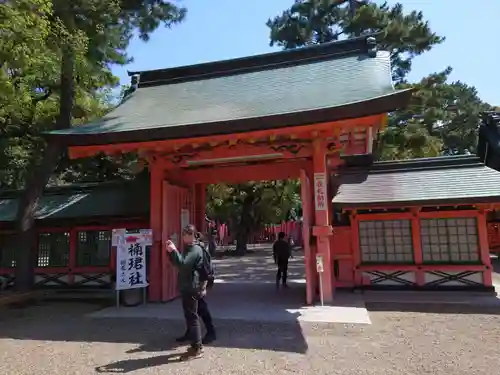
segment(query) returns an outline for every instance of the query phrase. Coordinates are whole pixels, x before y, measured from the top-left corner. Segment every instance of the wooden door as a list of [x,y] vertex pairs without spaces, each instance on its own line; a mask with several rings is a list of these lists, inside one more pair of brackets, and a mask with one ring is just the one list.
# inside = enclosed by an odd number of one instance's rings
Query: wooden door
[[[162,243],[169,239],[173,241],[181,252],[182,250],[182,242],[181,238],[182,230],[182,226],[189,224],[193,217],[194,210],[193,203],[193,190],[182,187],[173,185],[164,181],[163,188],[163,204],[162,211],[163,215],[162,226]],[[168,257],[168,255],[163,250],[162,269],[163,280],[162,285],[162,301],[172,300],[178,296],[177,271]]]

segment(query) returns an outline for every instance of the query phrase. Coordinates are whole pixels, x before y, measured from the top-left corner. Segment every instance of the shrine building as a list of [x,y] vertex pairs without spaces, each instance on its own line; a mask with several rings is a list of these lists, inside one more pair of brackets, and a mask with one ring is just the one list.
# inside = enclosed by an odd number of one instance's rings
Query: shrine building
[[[109,230],[118,227],[145,227],[153,229],[153,243],[149,258],[149,301],[169,301],[177,296],[176,274],[162,246],[165,241],[181,234],[181,215],[202,229],[205,222],[205,189],[207,184],[300,178],[303,209],[303,228],[307,303],[314,303],[318,296],[317,254],[323,258],[324,301],[333,302],[337,288],[492,289],[492,278],[487,225],[500,201],[500,173],[484,164],[484,157],[463,156],[384,162],[374,162],[373,154],[379,132],[386,126],[388,113],[407,106],[412,96],[412,90],[396,90],[392,84],[389,52],[378,50],[374,36],[365,36],[343,41],[243,58],[189,66],[132,73],[132,88],[121,104],[101,119],[89,124],[47,134],[49,140],[67,145],[71,159],[84,158],[100,154],[115,155],[136,152],[149,172],[148,191],[142,191],[133,183],[129,186],[100,185],[75,188],[49,189],[40,204],[37,223],[39,230],[37,279],[52,283],[107,283],[113,260],[109,257],[97,266],[81,259],[99,258],[85,253],[110,252]],[[0,196],[0,231],[8,232],[12,221],[16,197]],[[57,266],[40,264],[40,254],[54,252],[62,246],[68,250]],[[0,274],[11,275],[13,264],[1,262]],[[0,255],[3,250],[0,233]]]

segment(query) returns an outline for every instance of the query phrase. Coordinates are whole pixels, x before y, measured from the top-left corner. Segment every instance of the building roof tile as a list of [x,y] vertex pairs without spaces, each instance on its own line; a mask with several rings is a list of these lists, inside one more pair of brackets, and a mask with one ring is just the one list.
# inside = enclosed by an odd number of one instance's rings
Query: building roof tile
[[375,51],[374,38],[362,37],[350,40],[244,58],[170,69],[130,73],[139,76],[139,86],[115,109],[98,121],[66,130],[50,132],[48,136],[63,137],[69,145],[101,144],[195,137],[304,125],[312,123],[367,116],[391,111],[405,105],[411,94],[408,90],[396,91],[392,85],[391,75],[390,54],[384,51]]
[[[64,187],[52,189],[48,189],[40,200],[35,216],[37,220],[52,219],[82,219],[102,217],[124,217],[147,216],[149,211],[149,191],[146,186],[133,183],[110,183],[96,184]],[[16,218],[19,192],[8,192],[0,194],[0,222],[13,222]]]
[[334,182],[338,187],[337,195],[333,199],[333,204],[337,207],[349,208],[364,207],[377,207],[407,205],[425,205],[464,204],[495,202],[500,201],[500,172],[487,167],[475,156],[454,156],[408,160],[393,162],[379,162],[367,167],[351,169],[340,173],[333,178]]

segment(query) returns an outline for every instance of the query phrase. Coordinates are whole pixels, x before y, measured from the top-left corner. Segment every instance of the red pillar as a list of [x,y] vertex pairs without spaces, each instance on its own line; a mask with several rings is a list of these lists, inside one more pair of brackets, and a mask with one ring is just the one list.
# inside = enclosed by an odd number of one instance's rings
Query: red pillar
[[362,272],[358,270],[358,267],[361,263],[361,252],[359,240],[359,222],[358,217],[356,213],[352,213],[350,217],[351,237],[351,241],[352,239],[351,245],[353,253],[353,262],[354,282],[355,286],[359,286],[363,285],[363,276]]
[[492,280],[492,268],[490,255],[489,250],[487,223],[486,212],[480,211],[477,218],[478,232],[479,246],[481,262],[486,268],[483,274],[483,282],[485,287],[490,287],[493,285]]
[[322,256],[324,268],[322,286],[323,284],[323,296],[325,302],[333,302],[334,285],[333,264],[329,237],[333,234],[331,229],[328,205],[332,203],[328,193],[328,182],[329,178],[328,173],[326,157],[326,143],[320,139],[316,139],[313,143],[313,179],[314,213],[315,224],[313,228],[313,234],[316,239],[317,254]]
[[197,230],[203,233],[206,233],[205,227],[206,227],[205,219],[206,205],[206,185],[197,183],[194,187],[194,197],[195,195],[194,208],[195,213],[194,216],[194,225],[196,226]]
[[[411,220],[412,236],[413,245],[414,251],[414,261],[415,265],[419,266],[423,264],[423,256],[421,239],[421,235],[420,218],[417,210],[413,211],[413,216]],[[418,269],[415,272],[415,281],[418,286],[425,286],[425,271]]]
[[310,305],[314,302],[316,294],[316,271],[314,267],[315,263],[314,256],[310,244],[310,230],[312,219],[311,215],[312,211],[311,206],[312,201],[310,180],[305,170],[300,170],[302,212],[302,232],[305,265],[306,285],[306,303]]
[[78,234],[76,230],[75,229],[71,229],[70,231],[70,235],[69,240],[70,240],[69,247],[69,260],[68,267],[69,265],[68,283],[69,285],[73,285],[75,281],[74,274],[74,269],[77,265],[77,250]]
[[153,239],[153,244],[151,249],[149,267],[149,300],[152,302],[157,302],[161,301],[162,291],[162,259],[161,252],[163,251],[162,240],[162,210],[163,170],[160,164],[150,163],[150,228],[152,229]]

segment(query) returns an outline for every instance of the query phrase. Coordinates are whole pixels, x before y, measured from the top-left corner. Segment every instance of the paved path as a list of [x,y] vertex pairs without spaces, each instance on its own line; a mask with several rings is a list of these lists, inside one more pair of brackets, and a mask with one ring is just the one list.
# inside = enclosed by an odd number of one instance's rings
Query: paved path
[[99,307],[91,305],[60,303],[37,306],[26,309],[0,312],[0,367],[4,375],[59,375],[76,374],[80,375],[106,373],[190,375],[286,375],[295,374],[314,375],[421,375],[425,374],[490,375],[498,373],[500,353],[500,316],[492,314],[446,314],[403,312],[370,312],[373,325],[290,323],[265,323],[234,321],[218,322],[219,340],[212,346],[206,348],[204,359],[185,363],[176,362],[183,349],[174,345],[174,338],[183,332],[183,325],[173,321],[150,319],[89,319],[84,316]]
[[[296,323],[301,321],[315,323],[347,323],[370,324],[368,313],[360,296],[350,293],[337,295],[336,306],[322,306],[309,307],[305,306],[305,297],[304,260],[300,251],[296,252],[289,265],[289,288],[276,290],[275,285],[276,268],[268,248],[248,255],[244,257],[229,257],[215,260],[217,278],[215,286],[209,293],[207,298],[214,318],[221,320],[236,320],[265,323],[276,322],[285,322]],[[150,304],[133,308],[120,308],[112,307],[90,314],[94,318],[126,318],[183,319],[180,301],[174,301],[164,304]]]
[[[276,267],[273,261],[271,248],[268,246],[262,247],[254,252],[242,257],[231,256],[227,256],[222,259],[214,259],[218,282],[253,283],[275,283]],[[305,274],[304,259],[302,250],[295,250],[289,262],[288,275],[290,283],[305,283]]]
[[[240,284],[225,282],[217,284],[210,298],[219,334],[217,342],[205,349],[205,358],[187,363],[177,362],[184,348],[174,345],[174,338],[183,333],[184,325],[179,319],[180,313],[173,304],[156,305],[158,316],[140,314],[133,318],[88,318],[103,313],[102,306],[80,303],[48,303],[21,309],[0,310],[0,367],[3,375],[49,375],[120,373],[143,375],[156,374],[183,375],[282,375],[298,374],[333,375],[421,375],[425,374],[488,375],[499,373],[500,364],[500,307],[495,304],[483,305],[430,303],[423,297],[417,305],[390,300],[380,304],[381,294],[367,294],[353,298],[366,300],[372,324],[330,323],[301,319],[306,313],[300,311],[303,300],[303,283],[292,283],[290,290],[276,292],[273,287],[273,265],[257,256],[244,259],[248,266],[262,271],[259,278],[249,272],[237,272],[236,257],[217,269],[221,280],[241,280]],[[251,301],[258,319],[247,316],[234,317],[233,305],[243,304],[243,310],[250,309]],[[337,303],[344,307],[354,300],[350,296]],[[221,295],[229,296],[234,303],[222,302]],[[121,312],[144,311],[132,308],[121,308]],[[298,256],[296,280],[301,278]],[[400,294],[398,300],[406,298],[407,294]]]

